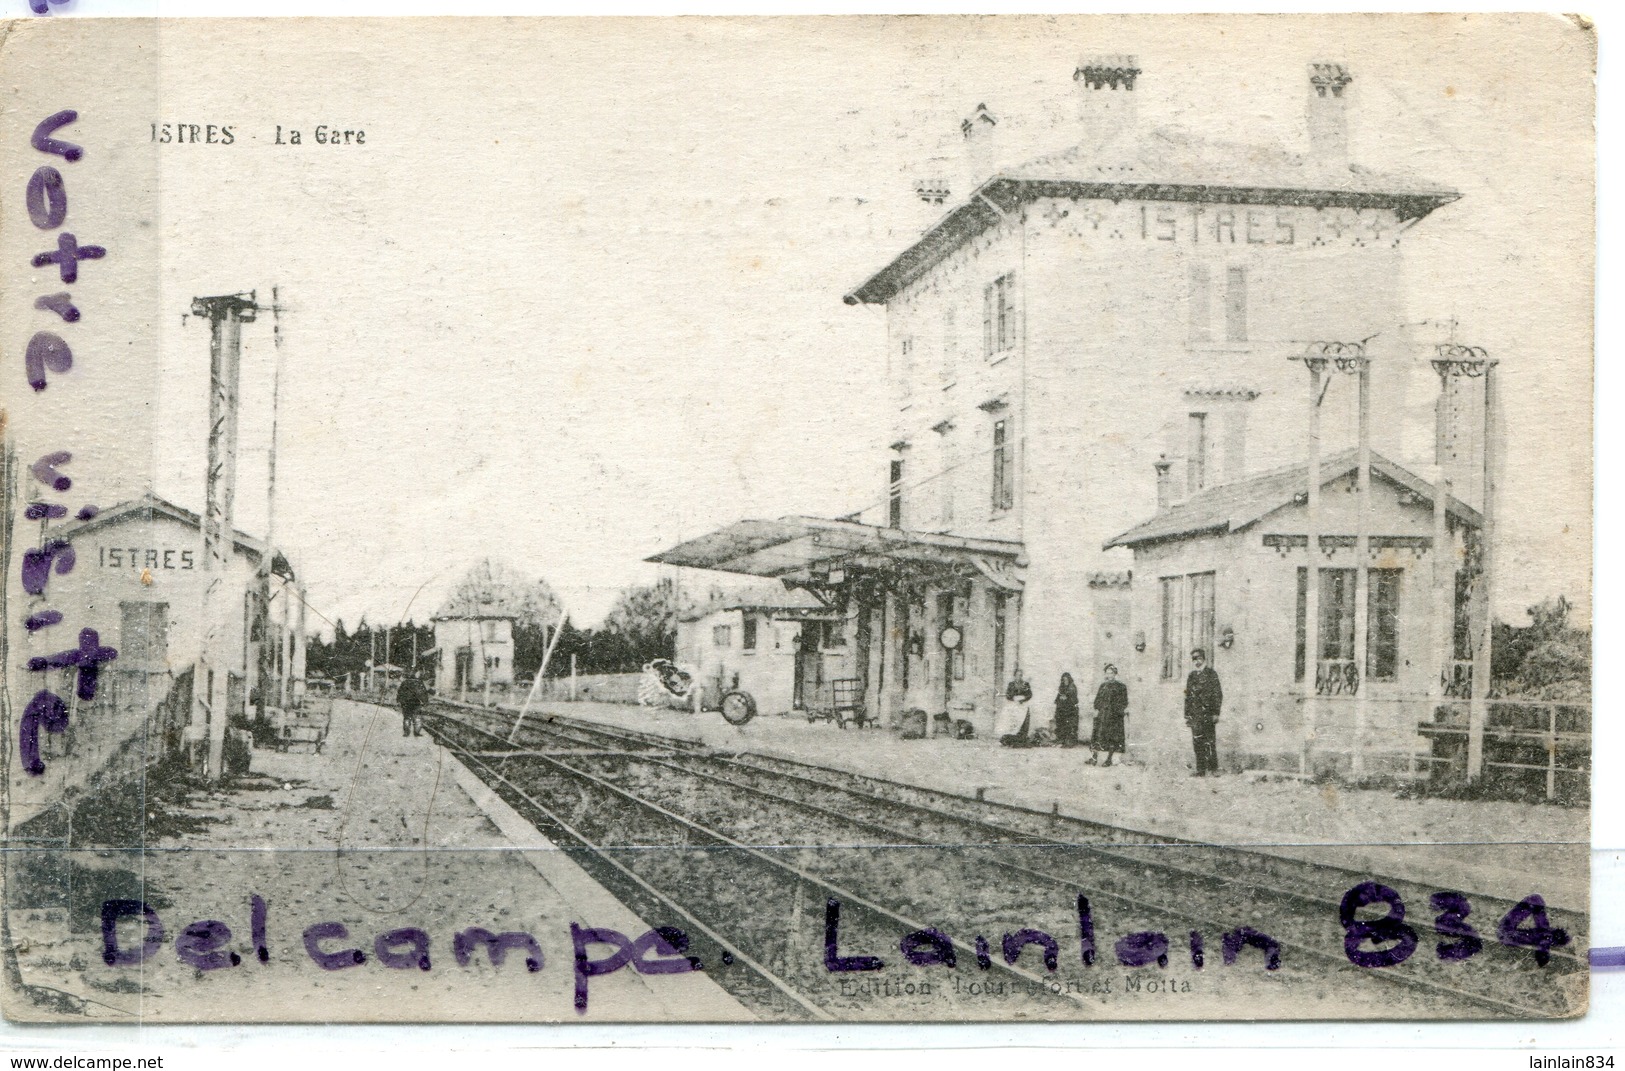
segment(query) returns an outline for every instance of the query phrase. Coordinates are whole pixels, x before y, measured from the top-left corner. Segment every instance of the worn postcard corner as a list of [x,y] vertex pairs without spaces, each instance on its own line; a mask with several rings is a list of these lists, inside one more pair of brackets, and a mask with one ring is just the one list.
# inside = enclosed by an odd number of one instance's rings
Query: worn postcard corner
[[[1592,488],[1593,38],[1589,23],[1529,14],[632,20],[42,20],[5,27],[0,68],[0,335],[2,412],[0,998],[9,1019],[62,1022],[593,1022],[1538,1019],[1582,1016],[1588,1002]],[[118,77],[62,79],[70,53]]]

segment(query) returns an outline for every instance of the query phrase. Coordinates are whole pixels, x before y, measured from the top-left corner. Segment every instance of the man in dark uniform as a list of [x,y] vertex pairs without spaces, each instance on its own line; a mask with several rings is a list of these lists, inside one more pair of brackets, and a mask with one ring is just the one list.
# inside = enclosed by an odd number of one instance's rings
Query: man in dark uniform
[[409,676],[402,681],[397,692],[397,704],[403,716],[403,736],[422,734],[422,727],[419,720],[424,707],[427,705],[429,697],[426,685],[416,676]]
[[1198,648],[1191,652],[1193,670],[1188,674],[1184,696],[1184,717],[1191,731],[1195,756],[1195,771],[1193,776],[1218,775],[1219,769],[1216,748],[1216,724],[1219,719],[1223,699],[1220,681],[1216,671],[1206,664],[1206,655],[1204,649]]

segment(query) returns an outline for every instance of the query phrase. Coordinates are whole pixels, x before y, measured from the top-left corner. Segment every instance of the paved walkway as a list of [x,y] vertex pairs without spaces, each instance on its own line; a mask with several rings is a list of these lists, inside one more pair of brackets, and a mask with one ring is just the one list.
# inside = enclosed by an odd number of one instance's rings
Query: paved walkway
[[[12,912],[13,935],[26,981],[90,999],[90,1016],[144,1021],[543,1021],[576,1019],[571,921],[637,936],[650,929],[428,737],[403,738],[395,711],[339,700],[322,755],[255,752],[252,777],[224,791],[195,792],[175,809],[149,805],[147,850],[72,852],[66,878],[84,888],[143,899],[157,910],[166,933],[162,948],[141,965],[114,968],[100,964],[100,893],[69,895],[63,906]],[[592,979],[587,1018],[598,1020],[742,1020],[751,1015],[704,974],[646,976],[624,970]],[[480,952],[468,968],[457,965],[452,937],[468,927],[529,932],[543,951],[544,969],[530,973],[520,951],[494,969]],[[180,962],[173,942],[190,923],[212,919],[226,923],[241,965],[202,973]],[[378,934],[411,927],[429,934],[430,970],[386,968],[373,944]],[[338,922],[348,933],[321,941],[324,950],[361,949],[367,962],[340,970],[321,970],[304,947],[306,927]],[[258,962],[253,952],[251,896],[265,900],[268,962]],[[139,942],[140,926],[132,919],[120,931],[127,942]]]
[[1135,830],[1210,843],[1233,845],[1461,890],[1518,899],[1536,891],[1553,905],[1585,911],[1589,896],[1589,809],[1512,803],[1399,798],[1393,790],[1347,790],[1333,785],[1240,776],[1197,779],[1142,765],[1087,766],[1088,749],[1005,749],[990,740],[957,741],[942,737],[907,742],[886,729],[842,730],[830,722],[807,723],[804,718],[766,716],[736,728],[717,715],[603,703],[549,703],[540,707],[564,715],[697,740],[715,747],[757,751],[929,788],[1060,813]]

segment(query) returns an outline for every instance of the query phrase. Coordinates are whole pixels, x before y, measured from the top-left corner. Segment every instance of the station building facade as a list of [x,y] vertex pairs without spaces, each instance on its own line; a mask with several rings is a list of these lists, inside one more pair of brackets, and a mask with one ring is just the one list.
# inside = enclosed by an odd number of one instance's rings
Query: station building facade
[[480,692],[488,686],[505,688],[513,684],[514,628],[516,617],[499,609],[489,607],[483,612],[477,610],[442,612],[433,618],[436,664],[435,692],[442,697],[463,700],[470,691]]
[[[1224,630],[1292,657],[1292,599],[1260,601],[1240,550],[1205,569],[1175,558],[1207,543],[1123,538],[1140,523],[1270,473],[1303,468],[1309,445],[1309,373],[1291,360],[1319,342],[1353,343],[1369,361],[1373,448],[1407,494],[1421,494],[1436,470],[1435,379],[1419,329],[1408,327],[1402,268],[1404,236],[1459,195],[1415,178],[1376,173],[1348,161],[1349,71],[1339,64],[1310,63],[1305,88],[1309,151],[1214,143],[1166,129],[1140,129],[1134,104],[1148,82],[1132,56],[1087,57],[1074,72],[1078,124],[1070,149],[975,177],[968,193],[908,248],[846,296],[847,303],[884,306],[891,417],[883,506],[837,521],[748,521],[672,549],[650,560],[774,576],[817,592],[851,618],[868,704],[885,719],[909,708],[949,712],[990,734],[995,708],[1017,674],[1030,683],[1042,718],[1062,672],[1073,674],[1087,702],[1106,662],[1115,663],[1131,689],[1130,750],[1179,762],[1189,747],[1173,682],[1183,683],[1190,642],[1170,651],[1144,637],[1162,633],[1164,570],[1213,574],[1187,591],[1199,623],[1187,639],[1203,640],[1231,694],[1303,692],[1303,687],[1238,662],[1237,646],[1208,643]],[[1319,405],[1321,449],[1329,455],[1355,445],[1355,379],[1329,375]],[[1258,757],[1270,756],[1302,723],[1259,713]],[[1311,556],[1287,539],[1267,549],[1290,580]],[[1372,535],[1431,542],[1403,510]],[[993,127],[981,110],[964,125],[972,160]],[[1240,625],[1243,612],[1269,618],[1269,628]],[[1470,454],[1465,425],[1450,447]],[[1303,488],[1279,487],[1287,509]],[[1425,601],[1421,583],[1405,582],[1407,593]]]
[[[288,559],[246,534],[235,531],[228,566],[215,597],[214,671],[228,673],[225,711],[209,711],[203,703],[208,692],[190,679],[208,633],[203,614],[206,574],[199,515],[149,493],[50,532],[73,547],[73,570],[48,580],[48,605],[62,613],[62,624],[31,632],[20,661],[76,646],[80,628],[95,628],[100,645],[115,648],[118,657],[100,668],[96,699],[86,703],[75,696],[74,670],[48,671],[58,679],[44,684],[46,674],[21,674],[30,691],[46,686],[69,702],[69,724],[65,733],[40,733],[43,777],[20,776],[13,786],[14,824],[21,822],[32,806],[72,799],[97,779],[131,773],[141,765],[194,751],[197,760],[213,726],[246,726],[261,699],[269,707],[295,707],[302,696],[305,671],[304,604]],[[268,604],[259,582],[260,564],[272,552]],[[268,656],[264,696],[259,695],[262,649]]]
[[848,617],[807,592],[777,586],[714,598],[681,614],[676,628],[676,662],[694,675],[702,690],[702,702],[714,702],[727,691],[745,690],[755,698],[763,714],[814,710],[832,703],[832,682],[854,676],[854,641],[847,635]]

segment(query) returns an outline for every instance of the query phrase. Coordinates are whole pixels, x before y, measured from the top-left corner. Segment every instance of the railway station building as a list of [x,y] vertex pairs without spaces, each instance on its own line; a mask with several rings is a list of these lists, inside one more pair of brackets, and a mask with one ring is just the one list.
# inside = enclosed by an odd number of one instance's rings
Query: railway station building
[[[652,556],[651,561],[771,577],[814,593],[846,617],[867,705],[885,723],[911,707],[969,720],[985,737],[1009,682],[1019,674],[1033,686],[1035,714],[1046,720],[1062,672],[1072,673],[1087,707],[1108,661],[1130,688],[1130,756],[1178,764],[1189,759],[1180,695],[1191,647],[1205,647],[1226,688],[1225,761],[1266,766],[1331,736],[1329,722],[1370,715],[1317,699],[1352,663],[1339,638],[1354,597],[1318,599],[1317,668],[1307,686],[1296,672],[1299,575],[1318,569],[1316,595],[1342,584],[1352,564],[1354,463],[1359,406],[1354,364],[1369,368],[1368,582],[1362,641],[1371,660],[1370,611],[1404,621],[1381,656],[1380,691],[1425,698],[1439,672],[1438,615],[1453,612],[1457,589],[1431,567],[1437,522],[1428,520],[1442,464],[1458,466],[1444,552],[1462,560],[1476,521],[1469,461],[1477,456],[1474,380],[1441,381],[1429,364],[1435,339],[1408,307],[1403,260],[1408,236],[1459,195],[1415,176],[1379,173],[1349,160],[1353,73],[1340,63],[1308,63],[1302,89],[1307,122],[1300,148],[1222,143],[1138,122],[1137,99],[1174,72],[1143,71],[1131,55],[1086,56],[1072,74],[1076,119],[1057,133],[1058,151],[1021,163],[1001,160],[997,117],[983,106],[963,123],[967,179],[921,179],[916,194],[949,210],[844,300],[884,308],[890,420],[875,469],[884,504],[850,517],[745,520]],[[1306,495],[1313,409],[1326,512],[1311,554],[1299,505]],[[1392,751],[1419,748],[1417,703],[1387,703]],[[1313,404],[1305,353],[1358,354],[1358,361],[1330,362]]]
[[694,674],[702,690],[702,701],[713,703],[727,690],[748,691],[766,713],[805,711],[828,705],[832,700],[832,681],[853,677],[853,643],[847,632],[847,616],[806,591],[775,584],[719,596],[680,614],[676,632],[676,661]]
[[[203,617],[205,572],[200,515],[150,493],[64,525],[54,534],[72,545],[75,565],[68,575],[48,581],[49,606],[62,613],[62,624],[32,631],[22,658],[47,655],[77,645],[80,628],[95,627],[100,645],[116,648],[117,658],[100,667],[96,699],[86,703],[76,697],[73,669],[53,670],[54,682],[37,673],[23,675],[28,689],[49,688],[69,703],[69,725],[64,733],[40,733],[40,751],[47,768],[43,777],[20,776],[13,786],[13,824],[28,818],[33,801],[71,801],[94,782],[128,775],[143,766],[169,758],[200,760],[212,726],[244,727],[252,717],[257,698],[270,707],[294,707],[302,696],[305,666],[304,604],[288,558],[243,532],[234,532],[227,570],[215,597],[221,624],[216,630],[213,664],[228,673],[225,711],[208,711],[203,688],[193,689],[192,675],[208,632]],[[265,554],[271,553],[268,603],[259,585],[259,568]],[[268,652],[264,697],[258,695],[261,650]]]
[[519,615],[517,608],[507,606],[497,592],[486,591],[483,598],[455,598],[443,606],[433,617],[435,647],[428,655],[436,658],[435,693],[444,698],[466,700],[469,692],[482,692],[488,687],[507,689],[514,681],[514,625]]

